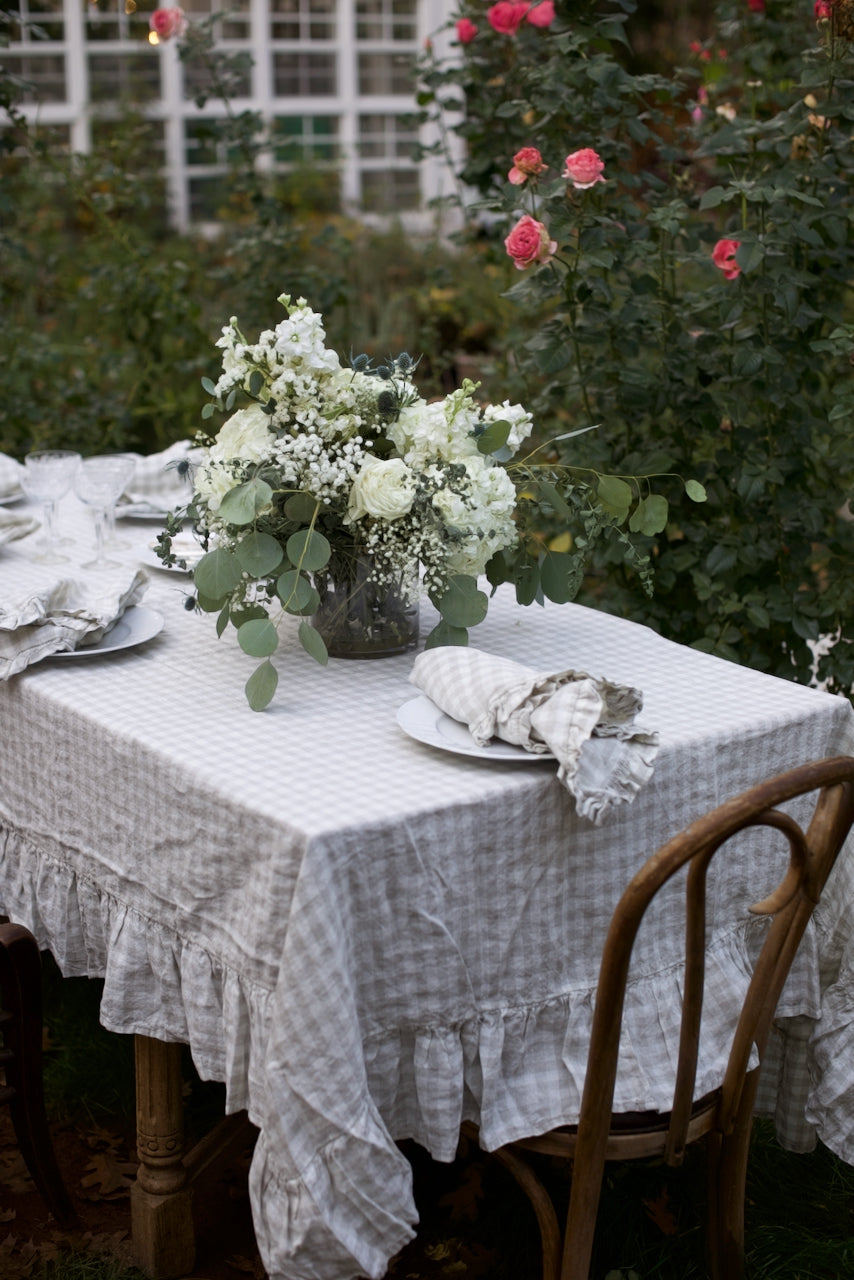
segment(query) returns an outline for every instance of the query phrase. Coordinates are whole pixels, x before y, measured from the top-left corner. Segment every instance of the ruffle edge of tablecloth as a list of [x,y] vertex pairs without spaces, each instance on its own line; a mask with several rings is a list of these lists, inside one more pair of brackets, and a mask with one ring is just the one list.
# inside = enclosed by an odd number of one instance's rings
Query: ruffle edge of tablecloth
[[[334,1258],[337,1280],[384,1275],[387,1262],[411,1236],[417,1216],[405,1178],[398,1176],[383,1203],[385,1220],[355,1266],[351,1247],[365,1221],[362,1213],[337,1196],[342,1183],[355,1187],[367,1173],[365,1161],[380,1159],[387,1174],[401,1158],[391,1139],[414,1138],[440,1162],[454,1159],[460,1126],[450,1118],[477,1120],[485,1150],[576,1119],[587,1061],[571,1048],[588,1042],[594,991],[586,989],[527,1006],[481,1010],[455,1023],[377,1030],[365,1036],[364,1051],[371,1105],[362,1134],[343,1133],[316,1154],[314,1177],[292,1165],[288,1154],[267,1149],[262,1136],[251,1176],[257,1189],[276,1183],[282,1201],[261,1211],[252,1195],[261,1254],[273,1280],[283,1274],[303,1280],[329,1279]],[[6,912],[32,929],[42,946],[51,949],[65,975],[104,976],[101,1019],[108,1029],[188,1043],[201,1076],[226,1082],[228,1111],[246,1109],[263,1134],[268,1001],[273,993],[239,974],[199,944],[152,920],[10,830],[2,831]],[[615,1110],[668,1110],[676,1062],[670,1052],[673,1012],[681,1000],[681,972],[673,967],[628,982]],[[728,1009],[743,999],[751,973],[748,931],[764,925],[753,920],[714,939],[708,951],[708,978]],[[717,1087],[724,1075],[731,1026],[711,1009],[703,1027],[697,1096]],[[671,1065],[653,1074],[643,1069],[641,1058]],[[542,1089],[544,1075],[559,1088]]]

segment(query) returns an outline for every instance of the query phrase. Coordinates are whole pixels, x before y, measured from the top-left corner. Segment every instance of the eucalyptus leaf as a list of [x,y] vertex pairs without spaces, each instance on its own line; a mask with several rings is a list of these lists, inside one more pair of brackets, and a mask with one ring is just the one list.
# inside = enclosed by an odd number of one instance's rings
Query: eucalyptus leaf
[[219,514],[222,520],[231,525],[239,526],[251,524],[259,512],[270,506],[273,491],[267,482],[256,477],[229,490],[220,503]]
[[282,547],[276,538],[269,534],[253,530],[236,545],[235,552],[243,569],[253,577],[260,578],[268,575],[278,568],[284,557]]
[[205,554],[200,560],[193,570],[193,577],[198,593],[210,599],[219,601],[218,608],[237,586],[242,578],[242,569],[236,555],[223,546]]
[[540,582],[544,595],[554,603],[561,604],[569,602],[575,594],[575,557],[565,552],[546,552],[540,564]]
[[689,479],[685,484],[685,491],[690,500],[699,503],[707,500],[707,493],[705,487],[700,483],[693,479]]
[[497,420],[489,423],[481,434],[476,437],[477,447],[480,453],[486,455],[493,454],[504,448],[507,444],[512,426],[509,422]]
[[208,377],[204,375],[201,379],[201,383],[202,387],[207,394],[213,396],[217,395],[216,384]]
[[252,371],[249,380],[249,394],[255,398],[259,397],[261,391],[264,385],[264,378],[261,372],[257,369]]
[[529,605],[535,601],[540,591],[540,568],[538,560],[531,558],[525,558],[516,565],[513,576],[516,589],[516,598],[518,603],[522,605]]
[[449,580],[445,591],[437,603],[437,607],[444,621],[451,627],[466,628],[476,625],[484,619],[488,610],[488,596],[478,589],[476,579],[465,575],[454,575]]
[[308,622],[301,622],[298,629],[298,637],[304,650],[320,664],[325,666],[328,662],[328,652],[327,647],[320,632]]
[[247,681],[245,687],[245,694],[250,707],[254,711],[261,711],[273,700],[278,684],[278,673],[276,669],[268,659],[257,668]]
[[290,495],[284,505],[284,512],[288,519],[300,524],[309,524],[313,520],[320,505],[317,499],[305,492],[300,492]]
[[276,591],[284,607],[288,612],[299,614],[305,610],[313,599],[312,593],[314,589],[308,578],[295,569],[289,569],[279,576],[276,586]]
[[241,649],[250,656],[257,657],[267,657],[277,649],[279,641],[278,633],[270,619],[266,617],[262,619],[252,619],[239,626],[237,633]]
[[445,646],[468,647],[469,637],[467,629],[449,625],[443,618],[427,636],[425,643],[425,649],[430,649]]
[[287,540],[286,549],[288,558],[293,565],[310,572],[321,569],[328,563],[331,553],[331,547],[325,536],[315,529],[298,530]]
[[218,638],[221,638],[227,626],[230,619],[230,609],[227,603],[221,610],[216,622],[216,630]]
[[652,536],[664,530],[667,524],[669,505],[667,499],[661,495],[653,494],[644,498],[638,503],[629,520],[629,528],[631,532],[638,532],[646,536]]
[[628,514],[633,496],[632,488],[626,481],[614,476],[604,475],[599,477],[597,485],[597,492],[599,500],[603,508],[620,522],[624,521]]

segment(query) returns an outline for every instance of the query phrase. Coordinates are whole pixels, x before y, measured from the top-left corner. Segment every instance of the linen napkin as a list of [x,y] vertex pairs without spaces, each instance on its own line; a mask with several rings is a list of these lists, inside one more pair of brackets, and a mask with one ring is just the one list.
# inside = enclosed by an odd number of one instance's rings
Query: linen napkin
[[20,477],[23,470],[22,465],[8,455],[0,453],[0,498],[12,497],[22,491]]
[[190,495],[190,485],[186,472],[179,471],[177,464],[184,462],[192,463],[202,456],[202,451],[192,445],[189,440],[182,440],[157,453],[149,455],[133,454],[136,464],[134,475],[116,507],[117,515],[130,516],[165,515],[188,500]]
[[615,806],[631,801],[652,773],[659,735],[636,724],[635,717],[642,709],[641,691],[570,669],[554,673],[539,672],[514,661],[471,648],[450,646],[427,650],[417,656],[409,679],[444,713],[468,725],[474,741],[484,747],[494,735],[536,753],[552,752],[558,762],[558,778],[575,798],[578,813],[598,825]]
[[0,605],[0,679],[5,680],[32,664],[55,653],[73,650],[81,646],[97,643],[130,606],[137,603],[147,588],[150,579],[143,570],[123,570],[98,581],[59,577],[49,582],[30,587],[15,600],[4,600]]
[[26,537],[40,528],[40,522],[32,516],[8,512],[0,510],[0,545]]

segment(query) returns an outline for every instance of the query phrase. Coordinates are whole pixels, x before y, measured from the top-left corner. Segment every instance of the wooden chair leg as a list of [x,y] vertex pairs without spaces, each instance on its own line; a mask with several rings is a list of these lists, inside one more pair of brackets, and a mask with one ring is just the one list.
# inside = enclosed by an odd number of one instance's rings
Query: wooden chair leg
[[542,1183],[524,1159],[508,1148],[499,1148],[492,1153],[494,1159],[510,1173],[528,1199],[534,1211],[540,1233],[543,1268],[543,1280],[560,1280],[561,1240],[559,1223],[551,1199]]
[[14,925],[5,925],[0,936],[0,979],[2,983],[2,1006],[8,1017],[4,1023],[6,1050],[5,1072],[7,1087],[12,1091],[8,1103],[17,1141],[28,1170],[39,1192],[57,1222],[69,1229],[79,1224],[57,1163],[45,1113],[42,1070],[42,1028],[41,959],[37,943],[28,930]]

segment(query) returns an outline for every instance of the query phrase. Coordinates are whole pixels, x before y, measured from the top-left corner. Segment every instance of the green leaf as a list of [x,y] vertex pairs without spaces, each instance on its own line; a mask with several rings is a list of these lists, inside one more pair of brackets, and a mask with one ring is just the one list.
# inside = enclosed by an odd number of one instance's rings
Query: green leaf
[[738,264],[745,273],[749,273],[756,269],[764,260],[765,254],[763,246],[756,242],[746,244],[741,244],[736,253],[736,260]]
[[260,511],[270,506],[273,491],[268,483],[256,477],[235,487],[224,496],[220,505],[219,515],[226,523],[237,526],[247,525],[253,522]]
[[314,518],[320,505],[317,499],[304,492],[300,492],[290,495],[283,506],[286,517],[298,524],[310,524]]
[[249,394],[257,399],[264,385],[264,378],[261,372],[257,369],[252,371],[249,380]]
[[220,597],[214,598],[197,591],[196,600],[197,606],[202,612],[213,613],[217,613],[222,609],[226,602],[224,598]]
[[253,530],[236,545],[235,552],[243,569],[253,577],[260,578],[272,573],[281,563],[284,557],[283,549],[277,539],[271,535]]
[[603,508],[619,522],[625,520],[630,508],[633,496],[633,492],[630,485],[618,477],[606,475],[599,477],[597,488],[599,501]]
[[295,569],[289,569],[278,578],[276,589],[278,595],[287,611],[292,613],[301,614],[308,606],[313,598],[312,593],[314,589],[308,578]]
[[298,629],[298,637],[305,651],[321,665],[326,665],[328,661],[328,654],[327,647],[319,631],[309,623],[301,622]]
[[213,403],[208,402],[201,408],[201,416],[204,421],[212,417],[215,411],[215,407]]
[[534,602],[540,589],[540,568],[538,560],[529,557],[520,561],[515,567],[513,578],[516,589],[516,599],[519,604],[527,606]]
[[252,711],[261,711],[270,703],[275,694],[278,682],[278,672],[268,659],[257,668],[247,681],[245,687],[245,695]]
[[257,657],[267,657],[277,649],[279,641],[278,634],[275,627],[268,617],[263,619],[252,619],[243,623],[237,630],[238,641],[242,650],[250,656]]
[[307,571],[315,571],[321,569],[328,563],[331,553],[331,547],[325,536],[315,529],[298,530],[287,540],[286,551],[289,561],[296,566]]
[[431,649],[436,647],[447,646],[467,647],[469,642],[468,631],[464,628],[451,626],[443,619],[433,629],[426,638],[425,649]]
[[481,434],[476,437],[477,448],[481,454],[488,455],[497,452],[507,444],[511,428],[511,424],[505,421],[494,421],[489,423]]
[[238,585],[242,576],[242,569],[236,556],[226,548],[218,548],[205,554],[194,568],[193,577],[198,592],[212,600],[219,600],[218,609],[222,603]]
[[540,582],[545,596],[556,604],[568,603],[575,594],[575,557],[565,552],[546,552],[540,565]]
[[641,500],[633,512],[629,522],[629,528],[631,532],[638,532],[646,536],[652,536],[664,530],[666,526],[668,517],[668,501],[662,495],[652,494]]
[[220,639],[228,624],[230,617],[230,607],[226,604],[221,610],[217,619],[216,626],[217,637]]
[[727,199],[731,197],[733,193],[728,194],[724,188],[720,186],[715,186],[706,191],[703,195],[700,201],[700,209],[703,210],[717,207]]
[[212,396],[217,395],[216,384],[208,377],[204,375],[201,379],[201,384],[206,393]]
[[699,482],[694,479],[689,479],[685,484],[685,492],[689,499],[699,503],[707,500],[707,493],[705,487]]
[[445,592],[436,604],[443,620],[451,627],[466,628],[476,625],[482,621],[488,610],[488,596],[477,588],[476,579],[466,575],[454,575],[449,579]]

